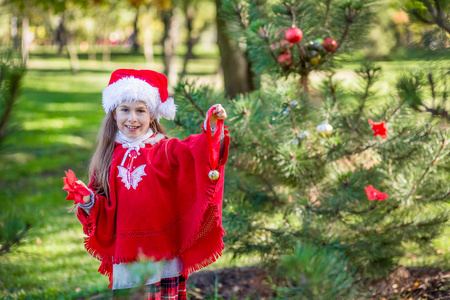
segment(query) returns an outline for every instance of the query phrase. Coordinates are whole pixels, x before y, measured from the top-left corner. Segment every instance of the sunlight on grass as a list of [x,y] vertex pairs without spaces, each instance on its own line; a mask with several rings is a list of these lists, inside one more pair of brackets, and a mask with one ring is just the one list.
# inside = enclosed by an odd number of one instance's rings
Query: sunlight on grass
[[[13,153],[5,155],[6,160],[11,162],[9,163],[12,163],[23,164],[29,161],[35,157],[33,154],[34,153],[19,152],[15,152],[17,153]],[[1,163],[0,165],[1,167]]]
[[56,129],[81,127],[83,123],[82,120],[74,118],[75,117],[68,117],[70,118],[58,119],[43,119],[39,120],[27,121],[23,122],[23,129],[26,130],[30,130],[41,129],[39,130]]
[[[65,200],[66,194],[62,189],[64,170],[73,169],[79,178],[86,180],[88,163],[94,146],[97,131],[104,114],[101,105],[101,91],[108,84],[111,71],[120,68],[153,69],[161,72],[163,68],[160,58],[150,65],[146,65],[144,56],[117,55],[109,62],[80,60],[80,72],[75,75],[71,73],[69,61],[65,58],[31,58],[25,79],[22,96],[16,108],[17,114],[12,116],[21,129],[7,138],[5,152],[1,158],[0,188],[2,188],[2,205],[7,204],[37,219],[23,241],[22,245],[10,254],[0,257],[0,298],[15,299],[75,299],[89,294],[104,293],[108,299],[111,294],[107,291],[108,279],[97,272],[100,263],[84,249],[82,228],[75,216],[66,212],[71,203]],[[404,265],[438,265],[444,268],[450,268],[450,230],[446,229],[445,234],[432,245],[439,251],[434,253],[423,253],[411,246],[408,254],[400,263]],[[196,85],[207,84],[219,90],[223,89],[222,75],[216,74],[219,64],[218,56],[207,55],[201,59],[189,61],[187,79],[195,80]],[[400,72],[422,67],[428,63],[424,60],[407,62],[380,62],[383,72],[381,80],[376,87],[381,93],[378,99],[383,100],[395,93],[392,86]],[[255,256],[240,256],[234,259],[226,246],[222,257],[205,270],[255,265],[261,261]],[[348,85],[353,88],[357,87],[356,75],[353,71],[361,66],[358,62],[343,66],[337,73],[341,78],[350,79]],[[182,61],[179,57],[176,61],[180,72]],[[312,75],[313,85],[320,76]]]
[[46,111],[51,112],[71,112],[69,113],[78,112],[84,112],[86,111],[99,109],[99,104],[97,103],[91,103],[79,102],[77,103],[71,102],[69,103],[49,103],[44,105],[43,107]]
[[57,143],[69,145],[74,146],[79,146],[79,147],[91,149],[93,146],[93,141],[88,141],[85,139],[81,137],[67,134],[64,135],[60,134],[49,134],[43,137],[40,137],[40,142],[47,144],[52,144]]
[[59,294],[63,292],[68,294],[77,292],[75,290],[96,291],[106,289],[108,283],[106,278],[97,273],[99,262],[89,255],[83,246],[83,237],[81,226],[74,215],[66,213],[51,219],[51,222],[39,229],[35,229],[33,233],[24,240],[24,245],[13,255],[7,256],[0,261],[3,268],[0,274],[8,274],[8,280],[2,284],[13,293],[18,299],[24,290],[27,295],[51,295],[53,290]]

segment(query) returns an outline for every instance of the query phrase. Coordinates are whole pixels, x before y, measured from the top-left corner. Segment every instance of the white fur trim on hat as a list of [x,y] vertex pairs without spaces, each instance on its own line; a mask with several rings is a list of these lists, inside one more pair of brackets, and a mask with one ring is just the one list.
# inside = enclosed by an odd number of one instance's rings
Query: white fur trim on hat
[[157,109],[160,116],[168,120],[172,120],[176,117],[175,116],[177,109],[177,105],[175,105],[174,100],[173,98],[169,97],[164,103],[160,103]]
[[158,88],[154,87],[142,80],[130,76],[120,79],[104,88],[102,94],[102,104],[106,113],[113,111],[122,101],[144,101],[151,113],[155,113],[161,104]]

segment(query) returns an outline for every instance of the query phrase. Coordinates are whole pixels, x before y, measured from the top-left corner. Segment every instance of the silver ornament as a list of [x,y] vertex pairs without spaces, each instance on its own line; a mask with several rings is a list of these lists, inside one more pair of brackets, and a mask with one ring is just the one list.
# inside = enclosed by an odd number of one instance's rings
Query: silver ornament
[[323,124],[319,124],[316,129],[317,134],[322,137],[328,137],[332,134],[333,130],[333,128],[330,124],[326,123],[321,123]]

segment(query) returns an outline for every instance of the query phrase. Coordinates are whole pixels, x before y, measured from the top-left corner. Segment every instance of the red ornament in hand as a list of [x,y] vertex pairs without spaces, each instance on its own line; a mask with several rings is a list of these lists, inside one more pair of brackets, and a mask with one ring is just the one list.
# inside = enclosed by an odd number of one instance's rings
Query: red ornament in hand
[[326,38],[322,44],[322,45],[326,50],[328,52],[334,52],[336,49],[338,45],[336,41],[334,39],[330,38]]
[[376,135],[380,135],[382,139],[386,139],[387,138],[387,134],[386,134],[388,131],[385,125],[385,121],[384,121],[380,123],[374,122],[370,119],[368,121],[371,126],[372,124],[372,128],[374,132],[374,136]]
[[299,28],[293,27],[289,29],[288,29],[285,34],[286,40],[290,42],[291,43],[296,43],[300,42],[303,36],[303,35],[302,31]]
[[365,190],[369,201],[376,200],[382,201],[388,198],[388,195],[384,193],[382,193],[374,188],[373,187],[372,185],[367,186],[369,187],[364,187]]
[[63,190],[69,192],[68,196],[67,196],[66,200],[74,200],[74,204],[81,203],[81,204],[85,204],[83,200],[84,195],[85,196],[90,195],[90,191],[86,188],[80,184],[76,182],[78,180],[75,175],[73,171],[69,169],[66,173],[65,171],[66,177],[63,177],[64,185]]

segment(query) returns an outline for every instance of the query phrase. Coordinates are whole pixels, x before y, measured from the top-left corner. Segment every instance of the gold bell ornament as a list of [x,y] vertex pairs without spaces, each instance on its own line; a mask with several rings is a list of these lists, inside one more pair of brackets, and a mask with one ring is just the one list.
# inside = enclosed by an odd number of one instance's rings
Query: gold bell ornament
[[317,126],[316,129],[317,134],[322,137],[328,137],[332,134],[333,130],[333,127],[329,124],[325,122],[326,123],[322,123]]
[[211,170],[208,175],[208,177],[212,180],[216,180],[220,177],[220,173],[216,170]]

